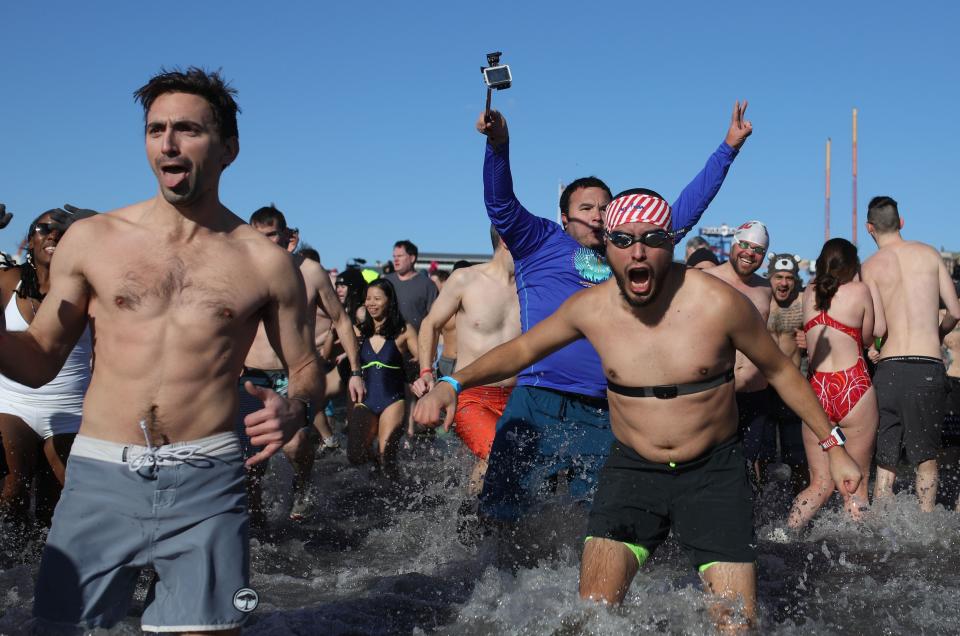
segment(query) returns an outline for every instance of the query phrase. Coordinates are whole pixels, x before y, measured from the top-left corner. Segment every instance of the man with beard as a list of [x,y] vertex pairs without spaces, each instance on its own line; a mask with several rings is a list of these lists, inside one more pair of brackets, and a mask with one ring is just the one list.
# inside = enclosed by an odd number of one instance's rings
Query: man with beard
[[[586,338],[599,354],[606,378],[614,438],[590,515],[580,571],[580,597],[606,602],[621,603],[635,572],[672,531],[713,597],[710,610],[720,629],[748,628],[755,618],[755,547],[750,489],[737,429],[732,369],[738,352],[750,359],[808,424],[829,456],[831,474],[846,498],[862,479],[858,468],[843,448],[839,429],[832,429],[810,386],[769,337],[757,310],[744,295],[702,272],[672,262],[671,207],[656,193],[642,188],[622,192],[607,206],[604,225],[607,255],[615,278],[576,294],[550,316],[518,338],[500,346],[450,377],[442,379],[417,406],[418,421],[435,421],[445,408],[444,426],[451,424],[460,391],[510,376],[571,342]],[[735,617],[734,605],[741,603],[745,617]]]
[[[802,333],[803,321],[802,301],[800,295],[799,262],[792,254],[773,254],[769,261],[767,274],[772,291],[772,297],[767,325],[768,330],[780,349],[797,367],[801,368],[801,352],[796,335]],[[767,425],[779,441],[780,461],[790,467],[794,494],[799,493],[804,487],[807,463],[802,437],[802,422],[786,405],[774,389],[768,387],[769,415]]]
[[34,388],[53,379],[88,323],[93,333],[95,364],[84,402],[82,420],[67,467],[66,484],[48,536],[35,589],[34,614],[40,626],[108,628],[126,617],[139,569],[151,566],[157,573],[141,618],[143,631],[237,633],[258,598],[248,587],[249,547],[243,460],[234,427],[237,410],[236,381],[260,320],[290,371],[289,396],[247,385],[265,406],[246,418],[246,434],[263,450],[245,463],[251,467],[276,453],[302,423],[310,389],[319,379],[299,273],[289,257],[221,204],[218,193],[222,173],[239,155],[235,92],[216,74],[193,68],[158,74],[134,94],[144,107],[146,153],[158,183],[158,194],[145,201],[74,223],[59,243],[51,267],[49,293],[26,332],[8,332],[0,320],[0,373]]
[[[773,428],[767,426],[768,405],[767,378],[748,358],[738,352],[735,368],[736,401],[746,457],[755,468],[758,480],[762,477],[761,465],[772,460],[775,452],[775,439]],[[738,227],[734,234],[729,261],[719,266],[704,271],[719,278],[747,297],[754,305],[766,323],[769,317],[772,294],[769,282],[755,273],[762,266],[769,241],[769,236],[765,225],[758,221],[750,221]]]
[[[903,225],[896,201],[886,196],[872,198],[868,206],[867,229],[880,249],[862,265],[862,280],[879,291],[874,300],[879,299],[886,322],[887,336],[882,346],[874,377],[880,414],[876,450],[877,472],[874,491],[874,501],[892,496],[897,466],[901,459],[916,467],[916,491],[922,511],[933,512],[938,486],[937,454],[941,446],[941,432],[946,406],[947,382],[941,352],[942,339],[960,322],[960,305],[953,282],[939,253],[931,246],[915,241],[904,240],[900,232]],[[941,301],[946,311],[941,318],[938,313]]]
[[[521,373],[497,428],[480,499],[480,515],[486,520],[512,524],[520,519],[543,487],[565,470],[569,492],[574,500],[589,501],[596,486],[597,474],[607,455],[611,437],[605,378],[597,354],[586,340],[563,347]],[[560,198],[561,225],[529,213],[514,194],[509,158],[509,139],[506,121],[500,113],[494,111],[480,115],[476,128],[488,138],[483,169],[484,197],[489,219],[514,258],[522,329],[525,333],[557,309],[571,294],[609,279],[611,270],[604,256],[602,215],[612,196],[607,185],[595,177],[578,178],[565,188]],[[732,162],[753,128],[744,118],[747,103],[736,102],[726,137],[700,172],[673,203],[678,231],[671,241],[679,241],[699,219],[720,188]]]

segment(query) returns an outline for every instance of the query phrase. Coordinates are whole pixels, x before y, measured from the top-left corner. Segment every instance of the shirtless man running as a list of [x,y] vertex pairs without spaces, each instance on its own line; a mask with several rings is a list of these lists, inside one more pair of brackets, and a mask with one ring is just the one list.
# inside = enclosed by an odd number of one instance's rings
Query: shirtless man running
[[[746,459],[756,467],[758,480],[761,476],[761,464],[773,460],[775,449],[775,433],[772,427],[766,426],[769,409],[766,376],[748,359],[738,352],[735,367],[736,399],[740,430],[743,437]],[[755,306],[765,322],[769,319],[772,292],[769,281],[755,273],[763,263],[769,240],[768,232],[764,224],[758,221],[748,221],[736,230],[729,260],[720,266],[704,270],[709,274],[721,279],[746,296]]]
[[[887,333],[873,381],[876,388],[880,412],[876,451],[877,473],[874,490],[874,499],[892,496],[897,466],[902,457],[916,469],[916,491],[922,511],[934,511],[938,484],[937,454],[941,446],[940,434],[945,413],[947,384],[941,352],[941,341],[960,322],[960,304],[951,278],[938,252],[927,244],[904,240],[900,233],[903,223],[895,200],[886,196],[872,198],[868,206],[867,229],[880,249],[861,266],[863,279],[878,295],[886,321]],[[947,310],[938,321],[940,301]]]
[[193,69],[158,74],[134,94],[144,107],[146,154],[160,187],[154,198],[75,223],[61,241],[52,264],[50,292],[27,332],[0,332],[0,372],[24,384],[39,387],[55,375],[88,322],[93,333],[95,364],[80,427],[67,468],[66,483],[42,557],[33,610],[38,623],[107,628],[125,618],[139,568],[152,567],[158,574],[141,619],[144,631],[237,633],[258,598],[248,587],[249,562],[243,458],[234,427],[237,410],[236,381],[260,320],[291,372],[288,398],[248,384],[247,389],[264,401],[264,408],[246,418],[246,433],[262,450],[245,463],[251,467],[280,450],[305,417],[305,403],[320,379],[299,275],[290,258],[219,203],[218,190],[222,172],[239,154],[234,93],[217,74]]
[[[364,391],[359,362],[357,339],[350,319],[344,312],[328,274],[321,264],[297,254],[291,254],[292,259],[302,275],[311,334],[315,333],[317,309],[321,309],[331,318],[349,361],[351,372],[348,388],[352,401],[363,401]],[[271,345],[267,332],[261,324],[244,363],[244,370],[239,382],[241,389],[248,382],[271,389],[283,395],[287,388],[288,374],[284,364]],[[306,498],[314,457],[314,447],[308,434],[309,423],[305,420],[304,425],[284,447],[284,452],[294,468],[292,520],[302,520],[306,512]],[[271,204],[258,209],[251,215],[250,226],[286,251],[292,239],[284,214]],[[263,464],[248,472],[248,492],[251,521],[255,529],[262,529],[267,525],[262,506],[261,480],[267,465]],[[240,419],[262,407],[255,396],[240,392]],[[314,409],[323,409],[327,403],[322,382],[310,399]],[[332,430],[320,431],[325,443],[332,435]]]
[[[419,422],[435,421],[446,408],[445,427],[450,424],[458,392],[512,375],[546,355],[581,338],[587,338],[599,354],[607,382],[614,439],[590,515],[581,566],[580,595],[586,598],[619,604],[639,567],[673,530],[711,594],[721,597],[710,607],[718,626],[733,630],[753,623],[755,612],[755,554],[750,487],[737,431],[733,378],[734,359],[738,350],[755,364],[828,448],[831,473],[846,495],[856,490],[862,475],[844,450],[807,382],[767,335],[765,323],[750,300],[709,275],[672,261],[671,207],[655,192],[638,188],[617,195],[605,210],[606,256],[615,277],[572,296],[554,313],[516,339],[498,347],[444,381],[418,403],[416,415]],[[742,603],[746,621],[734,618],[728,604]]]
[[[494,255],[490,262],[454,271],[442,288],[419,332],[419,360],[430,360],[436,350],[437,338],[442,326],[455,316],[458,347],[456,369],[463,368],[488,351],[520,334],[519,303],[515,286],[513,258],[492,226],[490,232]],[[479,495],[497,425],[517,378],[513,376],[502,381],[466,390],[460,397],[455,418],[455,431],[477,459],[468,487],[468,493]],[[419,398],[434,387],[435,381],[432,369],[426,368],[412,387]]]

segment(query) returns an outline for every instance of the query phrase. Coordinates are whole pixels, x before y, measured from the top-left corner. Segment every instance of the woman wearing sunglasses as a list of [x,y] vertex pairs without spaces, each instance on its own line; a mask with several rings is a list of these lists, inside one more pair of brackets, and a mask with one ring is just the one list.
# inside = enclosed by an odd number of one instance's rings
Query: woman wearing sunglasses
[[[0,513],[18,522],[26,522],[29,516],[31,484],[38,477],[36,519],[48,527],[64,481],[65,465],[74,437],[80,426],[83,400],[91,375],[91,339],[88,327],[55,379],[40,388],[30,388],[0,375],[0,432],[9,473],[4,479],[0,502]],[[0,299],[8,331],[26,331],[49,290],[51,262],[62,234],[62,224],[58,224],[58,210],[50,210],[40,215],[30,226],[26,240],[26,259],[23,264],[0,270]]]

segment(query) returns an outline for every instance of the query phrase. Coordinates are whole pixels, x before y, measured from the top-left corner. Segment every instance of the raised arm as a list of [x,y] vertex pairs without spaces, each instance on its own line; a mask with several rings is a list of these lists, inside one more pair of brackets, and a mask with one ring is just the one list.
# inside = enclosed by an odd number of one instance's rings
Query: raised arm
[[245,417],[246,430],[253,446],[264,446],[262,450],[247,461],[248,466],[264,461],[279,450],[306,421],[306,406],[313,395],[324,395],[324,381],[307,316],[303,277],[287,253],[274,249],[264,256],[264,277],[269,283],[269,299],[263,313],[263,322],[269,342],[288,371],[289,383],[286,398],[268,389],[246,382],[246,390],[264,402],[264,408]]
[[17,382],[36,388],[50,382],[58,373],[86,327],[90,289],[83,270],[83,259],[89,255],[95,239],[90,227],[92,221],[78,224],[59,241],[50,269],[51,287],[29,328],[23,332],[8,332],[0,309],[0,373]]
[[747,105],[746,99],[742,104],[738,100],[735,104],[725,140],[708,159],[704,167],[684,189],[672,205],[673,215],[673,227],[676,233],[675,244],[679,242],[699,221],[702,215],[718,192],[724,181],[730,166],[748,137],[752,134],[752,123],[744,118]]
[[[582,337],[582,333],[575,325],[578,300],[584,292],[580,292],[563,303],[557,311],[520,336],[496,347],[453,375],[463,389],[488,384],[512,377],[532,364]],[[442,424],[447,428],[452,424],[456,408],[457,395],[450,383],[438,382],[431,392],[419,401],[414,412],[415,421],[424,425],[433,425],[438,422],[441,410],[447,410]]]
[[[742,353],[757,366],[787,405],[813,432],[820,441],[829,436],[833,427],[810,386],[790,359],[785,356],[767,332],[765,323],[754,305],[744,296],[731,288],[725,295],[728,299],[730,311],[726,312],[728,329],[733,347]],[[857,465],[849,456],[843,447],[835,446],[828,451],[831,476],[845,500],[858,489],[862,475]]]
[[348,390],[351,400],[355,403],[362,402],[365,396],[365,388],[362,378],[358,375],[360,371],[359,352],[359,346],[351,319],[345,312],[333,286],[326,270],[320,266],[322,275],[319,277],[317,287],[318,292],[317,301],[323,310],[331,320],[350,365],[351,376],[348,382]]
[[489,114],[481,113],[476,126],[478,131],[487,136],[483,173],[485,206],[490,220],[515,259],[523,258],[537,249],[543,242],[550,221],[532,214],[521,205],[514,193],[509,157],[509,139],[506,121],[502,114],[491,110]]
[[432,362],[435,358],[440,331],[449,319],[456,315],[459,310],[461,304],[467,269],[461,269],[452,273],[440,291],[429,312],[420,325],[417,347],[421,370],[420,375],[414,383],[412,389],[419,398],[434,387],[434,380]]

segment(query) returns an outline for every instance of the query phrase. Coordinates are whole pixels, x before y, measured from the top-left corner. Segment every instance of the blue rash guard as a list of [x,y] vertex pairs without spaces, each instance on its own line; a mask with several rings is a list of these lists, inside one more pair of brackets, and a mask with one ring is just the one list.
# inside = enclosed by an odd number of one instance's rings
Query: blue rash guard
[[[521,326],[524,333],[554,312],[573,294],[608,279],[612,273],[602,254],[581,245],[567,234],[558,223],[532,214],[521,205],[514,193],[509,161],[509,143],[495,148],[487,143],[483,174],[485,204],[489,218],[513,256],[520,307]],[[606,398],[606,379],[597,353],[586,339],[580,339],[543,359],[518,374],[518,385],[546,388],[592,397]],[[695,225],[719,190],[738,151],[723,142],[672,205],[673,226],[677,231],[677,242]]]

